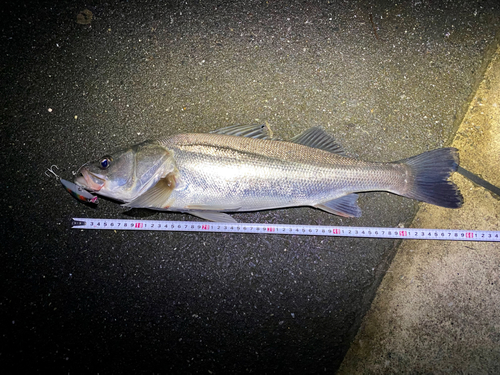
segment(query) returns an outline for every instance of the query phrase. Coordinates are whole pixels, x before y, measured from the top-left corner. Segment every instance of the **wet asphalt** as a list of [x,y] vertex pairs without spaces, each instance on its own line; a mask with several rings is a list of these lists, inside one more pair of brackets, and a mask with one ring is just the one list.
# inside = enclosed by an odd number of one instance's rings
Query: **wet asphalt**
[[[69,228],[72,217],[124,218],[141,217],[158,220],[194,220],[189,214],[126,212],[117,204],[103,199],[96,208],[82,204],[68,194],[56,180],[43,174],[54,163],[63,178],[69,179],[82,163],[127,145],[180,132],[203,132],[235,124],[269,122],[276,133],[286,139],[312,126],[320,126],[336,137],[349,154],[366,160],[391,162],[449,144],[487,60],[489,48],[499,27],[500,6],[494,2],[318,2],[201,1],[192,2],[63,2],[25,3],[2,9],[1,108],[2,262],[2,346],[0,360],[4,369],[68,372],[147,373],[334,373],[345,355],[399,242],[391,240],[232,234],[84,231]],[[233,215],[240,222],[319,224],[396,227],[409,224],[415,213],[417,202],[385,193],[363,194],[359,201],[364,217],[346,220],[308,207]]]

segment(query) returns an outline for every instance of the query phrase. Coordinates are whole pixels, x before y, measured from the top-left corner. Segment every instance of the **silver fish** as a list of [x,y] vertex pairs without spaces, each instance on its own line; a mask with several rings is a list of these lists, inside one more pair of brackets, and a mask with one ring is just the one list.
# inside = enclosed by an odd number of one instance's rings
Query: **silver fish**
[[233,126],[207,134],[192,133],[175,135],[158,141],[148,141],[103,157],[96,162],[84,165],[75,179],[75,183],[94,193],[122,202],[125,207],[142,208],[189,213],[207,220],[222,222],[236,222],[232,217],[224,213],[262,210],[298,206],[311,206],[343,217],[360,217],[361,213],[355,192],[385,191],[448,208],[459,208],[464,201],[456,185],[447,179],[458,167],[458,151],[453,148],[438,149],[396,162],[382,163],[367,162],[348,157],[334,139],[319,128],[312,128],[288,141],[271,139],[270,130],[263,125],[249,126]]

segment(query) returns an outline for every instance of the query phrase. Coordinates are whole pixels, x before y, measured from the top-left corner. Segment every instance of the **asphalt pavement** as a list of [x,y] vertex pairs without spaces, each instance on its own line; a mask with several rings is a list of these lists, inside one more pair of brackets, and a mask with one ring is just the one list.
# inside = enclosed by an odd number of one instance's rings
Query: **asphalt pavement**
[[[115,203],[104,199],[94,208],[71,197],[56,180],[45,175],[47,168],[57,164],[60,177],[69,179],[82,164],[124,146],[177,133],[204,132],[235,124],[269,123],[277,134],[286,140],[312,126],[320,126],[338,140],[349,155],[371,161],[395,161],[450,144],[488,64],[499,27],[500,6],[495,2],[390,2],[298,1],[64,2],[20,3],[1,9],[1,114],[2,258],[3,262],[1,366],[11,373],[26,370],[76,373],[313,373],[337,371],[350,346],[400,243],[396,240],[237,234],[83,231],[69,228],[73,217],[123,218],[142,217],[158,220],[193,220],[188,214],[128,212]],[[388,193],[366,193],[358,199],[364,216],[349,220],[307,207],[232,215],[241,222],[401,227],[410,225],[420,204]]]

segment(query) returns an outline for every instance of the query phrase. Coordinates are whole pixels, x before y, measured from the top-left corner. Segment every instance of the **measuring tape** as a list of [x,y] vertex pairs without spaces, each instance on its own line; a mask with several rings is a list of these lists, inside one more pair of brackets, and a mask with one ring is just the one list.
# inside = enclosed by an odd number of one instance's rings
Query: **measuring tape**
[[135,230],[144,231],[195,232],[242,233],[267,234],[301,235],[343,237],[380,238],[466,241],[500,242],[500,231],[457,230],[447,229],[392,228],[370,227],[355,227],[307,225],[249,223],[226,223],[182,221],[165,221],[143,220],[83,218],[72,218],[72,228],[81,229]]

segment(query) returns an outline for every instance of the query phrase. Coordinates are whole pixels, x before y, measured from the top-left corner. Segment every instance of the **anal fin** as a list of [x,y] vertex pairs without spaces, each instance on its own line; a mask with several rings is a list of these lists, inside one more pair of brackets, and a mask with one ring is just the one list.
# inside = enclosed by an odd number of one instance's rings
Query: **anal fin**
[[345,196],[329,201],[316,205],[314,207],[339,216],[348,217],[360,217],[362,213],[357,203],[358,194],[350,194]]

